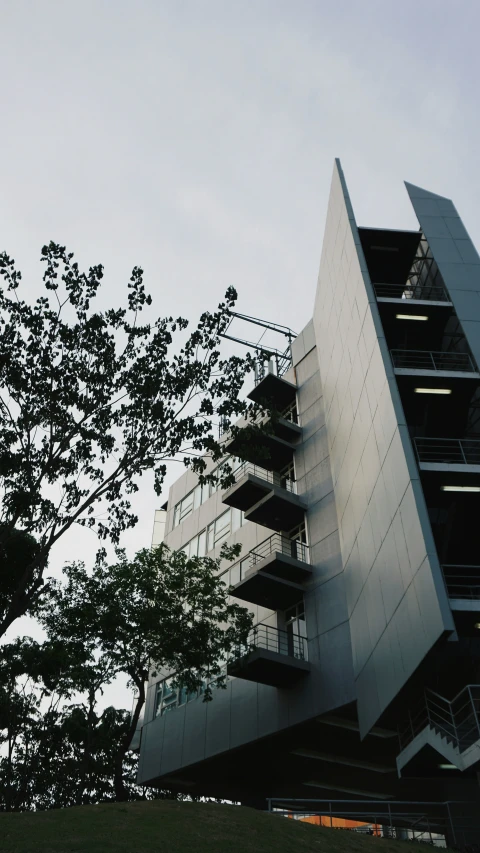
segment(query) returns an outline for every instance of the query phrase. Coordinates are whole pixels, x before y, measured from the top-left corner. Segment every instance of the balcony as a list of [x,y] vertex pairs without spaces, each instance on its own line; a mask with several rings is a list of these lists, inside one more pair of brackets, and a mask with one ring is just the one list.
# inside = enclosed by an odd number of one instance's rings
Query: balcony
[[480,565],[452,564],[443,564],[442,568],[448,595],[450,599],[465,602],[465,607],[460,609],[470,609],[473,601],[478,608],[480,601]]
[[222,499],[224,504],[243,510],[246,519],[278,531],[291,529],[303,521],[306,505],[296,494],[296,483],[290,478],[251,463],[244,463],[233,474],[235,482],[223,495]]
[[433,372],[442,374],[454,372],[463,374],[467,373],[474,374],[478,378],[478,373],[471,357],[468,353],[442,352],[437,352],[422,350],[407,350],[393,349],[391,353],[393,364],[396,372],[421,374]]
[[307,644],[306,639],[298,635],[264,624],[258,624],[253,628],[246,645],[238,649],[233,657],[229,661],[227,669],[229,675],[263,684],[278,687],[291,687],[311,670],[307,658]]
[[[293,460],[295,448],[291,442],[271,433],[266,432],[254,425],[248,425],[227,443],[225,449],[231,455],[271,471],[277,471],[287,467]],[[301,432],[300,428],[284,419],[279,418],[279,426],[286,432],[286,425],[297,430],[294,434],[296,438]]]
[[291,540],[279,534],[274,534],[248,553],[248,568],[241,581],[234,586],[234,597],[274,610],[284,610],[296,604],[303,595],[303,584],[311,575],[308,546],[296,540]]
[[373,285],[378,302],[391,302],[404,304],[408,301],[412,301],[417,304],[420,303],[425,303],[429,305],[437,303],[443,306],[452,306],[449,295],[444,286],[423,285],[408,283],[410,282],[396,284],[375,282]]
[[359,227],[358,231],[370,277],[372,282],[388,282],[393,283],[406,282],[412,273],[412,269],[419,250],[421,235],[420,231],[398,231],[387,229],[382,229]]
[[301,435],[302,430],[298,423],[298,419],[296,399],[287,408],[283,410],[277,415],[268,416],[260,422],[264,423],[268,421],[275,436],[286,441],[296,441]]
[[427,437],[413,439],[420,469],[428,471],[440,471],[466,473],[464,472],[480,473],[480,439],[427,438]]
[[265,403],[281,412],[295,402],[297,387],[282,377],[292,366],[290,347],[283,354],[274,353],[266,366],[264,361],[258,361],[255,376],[255,387],[247,396],[256,403]]

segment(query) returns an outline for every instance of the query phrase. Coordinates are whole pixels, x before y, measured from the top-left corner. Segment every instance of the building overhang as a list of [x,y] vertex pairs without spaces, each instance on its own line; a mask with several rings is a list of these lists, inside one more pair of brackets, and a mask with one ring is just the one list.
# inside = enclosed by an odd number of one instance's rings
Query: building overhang
[[401,368],[395,367],[394,372],[397,377],[411,377],[413,380],[420,377],[425,378],[439,386],[442,380],[448,380],[457,382],[462,379],[470,382],[474,379],[477,383],[480,378],[480,372],[474,371],[431,370],[412,368]]
[[[479,495],[474,494],[480,486],[480,465],[476,465],[444,463],[430,463],[422,462],[418,465],[422,475],[422,480],[426,488],[433,488],[444,492],[445,499],[450,495],[453,497],[462,494],[478,499]],[[466,489],[472,488],[476,491],[471,492],[467,491],[462,491],[463,486]],[[458,486],[460,491],[454,491]]]
[[311,577],[312,571],[308,564],[300,560],[278,551],[274,551],[262,560],[258,562],[234,588],[236,597],[272,610],[284,610],[298,602],[304,591],[303,583]]
[[[226,452],[238,458],[271,471],[280,471],[292,462],[295,448],[289,441],[272,434],[267,433],[260,429],[250,426],[239,432],[235,437],[228,441],[225,448]],[[291,423],[284,419],[281,420],[287,423]],[[293,427],[297,425],[289,424]]]
[[272,484],[248,472],[222,495],[222,502],[229,506],[245,511],[250,508],[272,491]]
[[264,402],[271,406],[273,405],[278,411],[283,411],[295,401],[297,386],[278,376],[272,373],[267,373],[247,396],[255,403],[260,403]]
[[280,688],[292,687],[310,672],[311,667],[308,662],[289,655],[277,653],[263,648],[258,648],[253,651],[234,661],[229,662],[227,670],[230,676]]
[[[467,464],[455,463],[433,462],[422,462],[424,461],[418,463],[421,470],[427,472],[438,472],[444,474],[448,474],[477,475],[475,482],[480,475],[480,464]],[[446,477],[449,482],[452,480],[452,477]]]
[[267,556],[258,562],[252,571],[264,571],[277,578],[299,584],[303,583],[311,577],[312,573],[311,566],[306,562],[297,558],[280,551],[273,551]]
[[358,231],[370,276],[372,282],[399,283],[406,282],[421,239],[421,231],[404,231],[359,227]]
[[234,597],[273,610],[285,610],[298,603],[301,599],[304,591],[302,585],[282,579],[265,571],[253,570],[242,581],[234,586]]
[[266,495],[247,511],[245,511],[245,519],[277,531],[290,530],[303,522],[307,506],[298,496],[278,487],[273,487],[270,492]]
[[[377,303],[384,305],[392,305],[397,312],[400,305],[402,309],[402,313],[417,313],[420,306],[426,309],[437,310],[435,309],[453,308],[453,303],[449,300],[438,300],[410,298],[406,299],[401,296],[395,297],[377,296]],[[404,285],[398,285],[398,292],[400,292]]]

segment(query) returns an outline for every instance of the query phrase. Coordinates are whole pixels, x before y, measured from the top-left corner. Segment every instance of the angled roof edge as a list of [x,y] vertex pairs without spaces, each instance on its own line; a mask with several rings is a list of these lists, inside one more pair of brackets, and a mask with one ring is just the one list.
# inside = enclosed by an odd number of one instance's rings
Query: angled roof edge
[[432,192],[405,181],[405,186],[411,200],[415,198],[428,199],[439,199],[451,201],[451,199],[441,195]]

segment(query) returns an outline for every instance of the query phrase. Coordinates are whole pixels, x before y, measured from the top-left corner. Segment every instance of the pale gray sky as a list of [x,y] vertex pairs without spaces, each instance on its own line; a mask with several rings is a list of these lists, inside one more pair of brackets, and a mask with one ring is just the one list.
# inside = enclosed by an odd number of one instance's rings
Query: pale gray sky
[[[474,0],[305,0],[46,0],[0,0],[1,43],[0,58],[0,249],[9,251],[24,271],[24,288],[37,295],[42,272],[37,260],[42,245],[50,239],[65,243],[82,264],[105,264],[104,305],[116,302],[134,264],[143,265],[155,312],[195,317],[204,309],[215,306],[229,284],[239,292],[238,310],[301,329],[311,316],[333,158],[341,157],[359,224],[403,228],[418,227],[402,184],[404,179],[453,198],[474,240],[480,245],[478,140],[480,128],[478,105],[480,4]],[[149,544],[157,499],[147,476],[137,500],[140,523],[124,540],[130,551]],[[57,568],[65,558],[91,558],[97,544],[78,532],[59,548],[51,563]],[[109,697],[122,703],[124,692],[119,686]]]

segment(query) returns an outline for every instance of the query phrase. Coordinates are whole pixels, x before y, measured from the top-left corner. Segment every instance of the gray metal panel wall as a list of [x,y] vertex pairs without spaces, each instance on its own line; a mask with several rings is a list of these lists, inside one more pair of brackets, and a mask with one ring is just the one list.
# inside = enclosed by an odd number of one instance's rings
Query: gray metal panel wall
[[314,313],[314,321],[336,506],[338,514],[361,734],[368,732],[440,636],[454,627],[401,403],[351,205],[339,161],[335,162]]
[[[309,647],[309,659],[314,667],[308,681],[313,691],[314,714],[325,713],[355,700],[355,688],[346,596],[336,508],[329,454],[323,400],[313,326],[310,322],[296,340],[292,349],[298,387],[297,406],[302,433],[302,440],[295,454],[295,470],[298,492],[308,503],[306,519],[312,566],[312,577],[306,586],[304,598]],[[307,718],[306,708],[299,707],[299,718]]]
[[422,230],[426,237],[436,262],[442,275],[471,350],[480,367],[480,258],[451,200],[410,184],[405,184]]

